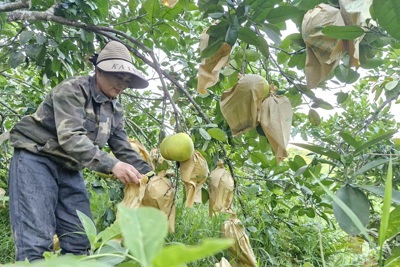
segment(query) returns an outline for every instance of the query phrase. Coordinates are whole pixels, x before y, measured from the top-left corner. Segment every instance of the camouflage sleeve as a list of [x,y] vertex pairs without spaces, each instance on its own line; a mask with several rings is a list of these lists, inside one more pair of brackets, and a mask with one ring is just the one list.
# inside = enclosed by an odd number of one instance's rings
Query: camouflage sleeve
[[108,141],[109,146],[116,157],[122,161],[130,164],[134,166],[141,174],[146,174],[153,169],[148,165],[146,161],[142,159],[138,153],[132,149],[131,145],[128,141],[128,137],[124,129],[123,119],[121,121]]
[[86,135],[86,131],[84,127],[85,115],[85,105],[86,99],[84,91],[78,86],[74,86],[69,82],[65,82],[56,88],[53,92],[54,116],[56,125],[58,140],[60,145],[66,153],[78,161],[84,166],[95,171],[106,173],[110,173],[112,169],[119,160],[113,157],[109,154],[103,151],[90,140]]

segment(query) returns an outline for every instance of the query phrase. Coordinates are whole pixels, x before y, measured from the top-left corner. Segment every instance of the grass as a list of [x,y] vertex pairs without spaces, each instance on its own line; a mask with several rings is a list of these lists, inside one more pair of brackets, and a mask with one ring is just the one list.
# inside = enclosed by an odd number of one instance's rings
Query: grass
[[[240,209],[234,209],[239,212],[238,217],[246,227],[253,250],[259,263],[258,267],[280,266],[284,267],[317,266],[327,267],[346,266],[376,266],[365,262],[367,253],[353,251],[350,247],[354,241],[350,239],[340,228],[335,229],[327,226],[324,220],[317,218],[310,218],[306,216],[294,217],[290,219],[294,223],[288,226],[289,218],[280,215],[281,220],[272,219],[278,214],[272,214],[265,209],[265,203],[247,201],[247,209],[251,209],[246,220],[241,216]],[[197,245],[202,239],[221,237],[221,228],[224,222],[229,218],[229,214],[220,214],[210,218],[208,211],[208,202],[204,204],[195,204],[193,208],[185,208],[182,191],[178,189],[178,195],[176,201],[176,209],[175,232],[168,235],[166,244],[181,243],[188,245]],[[10,228],[8,208],[0,208],[0,264],[14,262],[14,246]],[[112,194],[109,187],[104,193],[91,191],[91,198],[93,214],[99,231],[106,226],[108,220],[104,216],[106,209],[112,209],[113,203],[109,199]],[[230,259],[227,250],[213,256],[188,264],[188,267],[213,267],[223,257]]]
[[6,264],[4,263],[14,262],[15,256],[14,248],[14,244],[11,231],[9,217],[9,209],[6,207],[1,208],[0,206],[0,264]]

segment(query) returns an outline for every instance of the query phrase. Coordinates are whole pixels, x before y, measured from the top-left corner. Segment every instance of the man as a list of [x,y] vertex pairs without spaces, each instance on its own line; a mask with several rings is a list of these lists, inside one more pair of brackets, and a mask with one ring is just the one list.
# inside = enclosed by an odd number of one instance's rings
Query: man
[[[34,114],[22,118],[10,132],[10,143],[14,148],[14,154],[10,164],[9,179],[10,215],[16,250],[16,261],[32,260],[42,259],[42,253],[51,249],[54,234],[58,234],[62,253],[86,254],[90,244],[86,236],[75,233],[82,232],[82,227],[76,211],[79,210],[91,218],[90,205],[81,170],[86,167],[94,171],[113,174],[123,183],[137,183],[151,168],[131,147],[124,129],[124,113],[122,107],[116,98],[127,88],[147,88],[148,82],[134,66],[128,49],[120,42],[110,41],[99,54],[91,59],[95,66],[95,74],[91,76],[72,77],[62,82],[49,93]],[[101,150],[107,142],[115,157]]]

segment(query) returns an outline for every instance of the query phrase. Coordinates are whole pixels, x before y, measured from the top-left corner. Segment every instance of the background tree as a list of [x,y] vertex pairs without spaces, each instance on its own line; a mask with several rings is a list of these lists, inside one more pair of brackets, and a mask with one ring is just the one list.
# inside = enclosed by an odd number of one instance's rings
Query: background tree
[[[391,112],[400,92],[400,86],[398,81],[400,37],[396,27],[400,24],[400,8],[395,0],[373,0],[371,9],[375,26],[350,28],[345,26],[327,30],[325,34],[338,39],[355,39],[362,32],[364,36],[360,44],[360,69],[350,68],[347,54],[327,79],[315,89],[307,89],[305,74],[306,46],[301,35],[302,19],[307,11],[322,2],[338,8],[340,1],[306,0],[283,1],[279,0],[181,0],[171,8],[162,1],[155,0],[108,1],[102,0],[90,1],[72,0],[56,2],[47,0],[13,1],[0,2],[0,109],[1,157],[0,187],[6,188],[10,149],[6,143],[7,133],[21,116],[32,113],[50,89],[69,76],[89,73],[91,67],[86,59],[111,39],[123,42],[135,56],[135,65],[151,79],[151,87],[144,91],[133,90],[124,92],[120,99],[125,108],[129,133],[149,148],[157,147],[166,134],[181,131],[190,133],[197,149],[207,160],[211,170],[220,158],[224,160],[236,182],[235,207],[252,235],[257,257],[277,257],[285,243],[278,240],[283,231],[290,231],[308,218],[322,218],[326,223],[324,230],[336,224],[332,219],[332,202],[311,175],[316,176],[333,191],[349,186],[368,196],[372,215],[377,214],[382,188],[390,155],[395,156],[399,148],[393,138],[398,126]],[[277,164],[265,134],[254,129],[234,139],[219,107],[221,93],[236,84],[239,74],[258,73],[278,88],[277,94],[288,96],[295,112],[292,124],[292,137],[312,143],[299,146],[312,153],[306,155],[304,150],[294,150],[286,161]],[[218,82],[204,94],[197,93],[198,66],[202,58],[212,56],[223,43],[229,43],[232,47],[229,65],[221,71]],[[198,36],[205,31],[211,36],[208,48],[200,53]],[[296,254],[303,263],[306,252],[299,246],[286,250],[291,259]],[[114,185],[102,181],[110,197],[119,189]],[[398,188],[398,163],[394,157],[394,188]],[[371,216],[367,228],[374,229],[379,221],[379,216]],[[322,116],[325,110],[338,110],[328,118]],[[321,263],[321,254],[317,253],[316,263]],[[252,59],[246,51],[250,51],[257,56]],[[91,182],[94,187],[101,185]],[[260,248],[268,248],[267,253]]]

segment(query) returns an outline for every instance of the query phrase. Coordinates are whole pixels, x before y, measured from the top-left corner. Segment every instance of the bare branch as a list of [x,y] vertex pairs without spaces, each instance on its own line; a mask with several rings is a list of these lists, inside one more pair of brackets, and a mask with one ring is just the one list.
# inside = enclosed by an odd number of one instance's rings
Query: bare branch
[[8,3],[6,3],[0,4],[0,12],[8,12],[17,10],[27,8],[29,8],[30,4],[30,1],[25,0],[23,1]]
[[362,131],[368,128],[369,125],[376,120],[376,118],[386,105],[390,104],[391,102],[395,100],[399,97],[400,93],[399,93],[387,99],[382,103],[382,105],[378,107],[374,113],[366,120],[364,126],[358,130],[355,134],[356,135],[357,135]]

